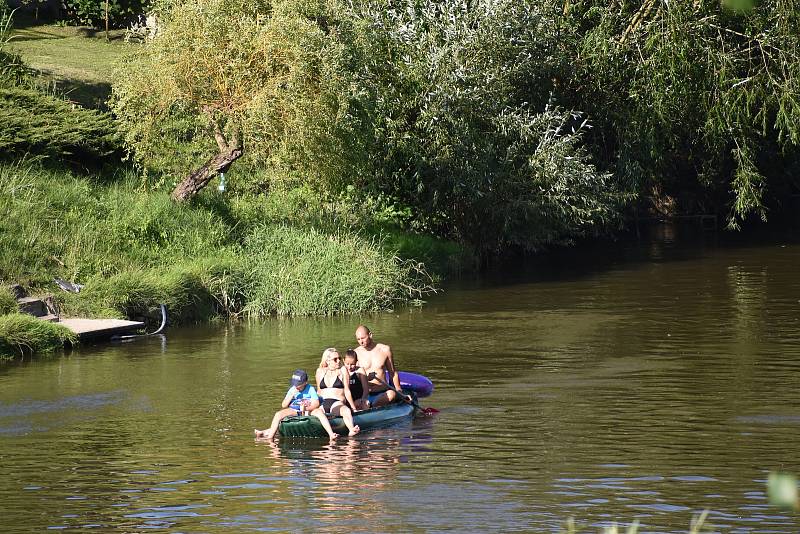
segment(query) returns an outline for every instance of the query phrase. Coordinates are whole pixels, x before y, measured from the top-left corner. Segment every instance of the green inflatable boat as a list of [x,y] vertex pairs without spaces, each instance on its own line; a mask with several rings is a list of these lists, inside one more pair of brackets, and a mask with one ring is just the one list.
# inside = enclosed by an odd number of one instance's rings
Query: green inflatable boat
[[[378,428],[389,426],[404,420],[409,420],[414,416],[415,407],[411,404],[400,401],[381,407],[354,413],[354,424],[358,425],[362,432]],[[305,415],[285,417],[279,424],[278,433],[284,437],[300,437],[307,438],[328,437],[317,416]],[[342,417],[328,417],[334,432],[341,435],[347,435],[348,431]],[[412,393],[412,397],[416,403],[415,397]]]

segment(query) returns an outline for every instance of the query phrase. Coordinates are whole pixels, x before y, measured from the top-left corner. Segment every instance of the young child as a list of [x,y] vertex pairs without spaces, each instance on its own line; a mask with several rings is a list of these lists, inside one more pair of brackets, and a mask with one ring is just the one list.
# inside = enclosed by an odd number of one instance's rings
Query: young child
[[333,431],[325,413],[320,407],[319,397],[314,387],[308,384],[308,376],[305,371],[298,369],[293,372],[289,388],[282,402],[282,409],[275,413],[270,428],[266,430],[254,430],[256,438],[265,438],[272,441],[276,433],[280,422],[285,417],[297,415],[307,412],[317,417],[328,434],[330,441],[335,440],[337,436]]
[[368,398],[369,391],[367,378],[363,369],[357,365],[357,353],[352,349],[348,349],[345,356],[344,365],[349,374],[349,385],[350,391],[355,403],[352,410],[365,410],[370,408],[370,404]]

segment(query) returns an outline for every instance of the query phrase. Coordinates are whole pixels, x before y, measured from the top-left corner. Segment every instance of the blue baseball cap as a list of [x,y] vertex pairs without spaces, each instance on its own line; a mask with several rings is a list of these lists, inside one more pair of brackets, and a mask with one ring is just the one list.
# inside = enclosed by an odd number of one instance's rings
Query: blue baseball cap
[[308,381],[308,376],[306,372],[302,369],[298,369],[293,372],[290,382],[290,386],[296,386],[300,384],[304,383]]

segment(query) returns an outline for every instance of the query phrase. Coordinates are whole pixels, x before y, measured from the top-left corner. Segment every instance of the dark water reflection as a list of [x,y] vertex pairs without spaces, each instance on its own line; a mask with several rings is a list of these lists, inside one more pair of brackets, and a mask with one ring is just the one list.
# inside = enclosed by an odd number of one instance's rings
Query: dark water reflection
[[[287,320],[170,330],[165,342],[155,339],[118,346],[87,347],[63,357],[0,366],[0,532],[38,532],[46,529],[120,531],[168,530],[177,532],[310,531],[333,528],[357,531],[504,531],[557,532],[569,516],[585,531],[639,519],[643,532],[687,532],[692,515],[706,508],[715,532],[799,532],[799,518],[768,506],[764,491],[767,472],[779,469],[800,474],[800,276],[800,246],[784,238],[725,244],[712,237],[676,238],[666,230],[651,241],[562,254],[453,287],[424,307],[371,317]],[[299,365],[311,371],[324,347],[353,345],[352,332],[360,319],[369,323],[381,340],[391,343],[402,366],[426,374],[438,385],[434,396],[422,402],[442,410],[438,416],[336,442],[289,441],[271,445],[252,441],[252,427],[265,427],[285,391],[288,374]]]

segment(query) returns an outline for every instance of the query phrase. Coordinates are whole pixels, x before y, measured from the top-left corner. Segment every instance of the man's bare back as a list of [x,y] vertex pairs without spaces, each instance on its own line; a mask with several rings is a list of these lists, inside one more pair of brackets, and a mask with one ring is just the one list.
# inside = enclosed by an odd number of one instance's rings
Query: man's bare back
[[396,398],[396,393],[386,386],[385,380],[387,371],[392,384],[397,391],[401,390],[399,378],[394,365],[391,349],[388,345],[375,342],[372,338],[372,334],[366,326],[360,325],[356,331],[356,339],[359,345],[355,350],[358,356],[358,363],[364,370],[369,380],[370,397],[374,398],[372,406],[381,406],[391,402]]

